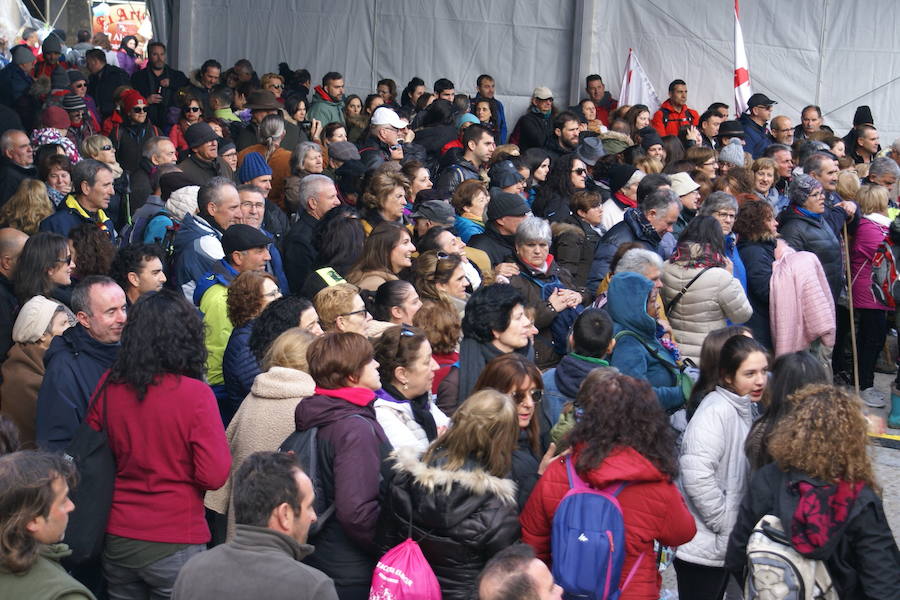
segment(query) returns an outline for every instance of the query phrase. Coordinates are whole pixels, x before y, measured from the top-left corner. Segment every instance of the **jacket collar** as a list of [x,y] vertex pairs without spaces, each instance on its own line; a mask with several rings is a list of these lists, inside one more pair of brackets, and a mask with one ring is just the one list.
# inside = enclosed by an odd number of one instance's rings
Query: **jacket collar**
[[234,539],[230,543],[234,546],[256,552],[268,549],[275,549],[283,552],[299,562],[314,552],[314,546],[307,544],[301,544],[289,536],[268,528],[237,524]]
[[735,408],[742,417],[750,418],[751,414],[750,400],[749,396],[740,396],[725,388],[717,385],[715,391],[722,396]]
[[107,221],[109,220],[103,209],[98,209],[97,214],[97,219],[92,218],[88,212],[79,204],[74,196],[70,194],[65,198],[65,206],[80,216],[87,221],[96,222],[102,231],[108,231]]
[[315,394],[341,399],[358,406],[367,406],[371,404],[375,398],[375,392],[366,388],[354,388],[348,387],[331,389],[315,387]]
[[516,505],[516,484],[511,480],[494,476],[479,467],[475,466],[458,470],[450,470],[434,465],[427,465],[419,459],[417,450],[411,446],[406,446],[394,451],[390,456],[395,459],[393,471],[409,473],[416,482],[431,492],[438,488],[442,488],[445,492],[455,485],[460,486],[478,496],[489,494],[496,496],[505,504],[512,506]]

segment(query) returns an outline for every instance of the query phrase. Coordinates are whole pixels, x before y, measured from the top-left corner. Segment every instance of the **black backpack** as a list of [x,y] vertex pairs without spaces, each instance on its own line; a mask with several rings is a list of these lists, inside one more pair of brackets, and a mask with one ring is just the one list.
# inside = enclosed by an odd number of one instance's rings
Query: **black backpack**
[[302,431],[294,431],[283,441],[279,448],[279,452],[291,453],[295,455],[303,470],[311,480],[315,494],[315,500],[313,506],[318,519],[311,525],[309,533],[310,539],[321,531],[336,509],[333,501],[329,503],[326,497],[326,491],[322,482],[322,468],[331,469],[331,464],[322,465],[317,440],[318,427],[313,427]]

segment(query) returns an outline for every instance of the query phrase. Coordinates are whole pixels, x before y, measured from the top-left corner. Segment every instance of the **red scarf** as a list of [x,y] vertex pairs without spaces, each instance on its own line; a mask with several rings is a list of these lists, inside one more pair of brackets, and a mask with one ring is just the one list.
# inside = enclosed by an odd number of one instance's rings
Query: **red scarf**
[[637,201],[631,199],[624,195],[619,192],[615,192],[614,196],[617,201],[627,207],[634,208],[637,206]]
[[315,386],[315,393],[317,394],[344,400],[358,406],[366,406],[372,403],[375,398],[375,392],[367,388],[348,387],[331,389]]

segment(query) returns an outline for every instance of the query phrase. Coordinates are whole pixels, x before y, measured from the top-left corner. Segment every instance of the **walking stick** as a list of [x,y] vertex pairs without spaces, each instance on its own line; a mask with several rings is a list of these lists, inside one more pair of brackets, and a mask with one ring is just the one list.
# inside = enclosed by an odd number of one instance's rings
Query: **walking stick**
[[853,375],[855,392],[858,396],[860,392],[859,385],[859,376],[857,347],[853,301],[850,259],[849,248],[849,239],[846,221],[843,224],[843,233],[844,257],[847,275],[848,303],[850,328],[851,346],[853,362]]

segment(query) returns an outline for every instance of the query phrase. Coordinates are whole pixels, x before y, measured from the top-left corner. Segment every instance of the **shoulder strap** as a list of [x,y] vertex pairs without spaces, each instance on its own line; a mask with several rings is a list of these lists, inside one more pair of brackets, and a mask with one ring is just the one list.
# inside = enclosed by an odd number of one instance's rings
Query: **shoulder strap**
[[707,266],[698,273],[684,286],[680,290],[665,307],[667,315],[680,300],[686,292],[706,271],[710,270],[714,266]]
[[680,370],[677,365],[674,365],[662,357],[657,349],[648,344],[640,335],[633,331],[629,330],[622,330],[614,335],[614,340],[618,341],[621,337],[628,336],[633,337],[638,340],[651,356],[661,363],[673,373],[677,378],[680,374]]

